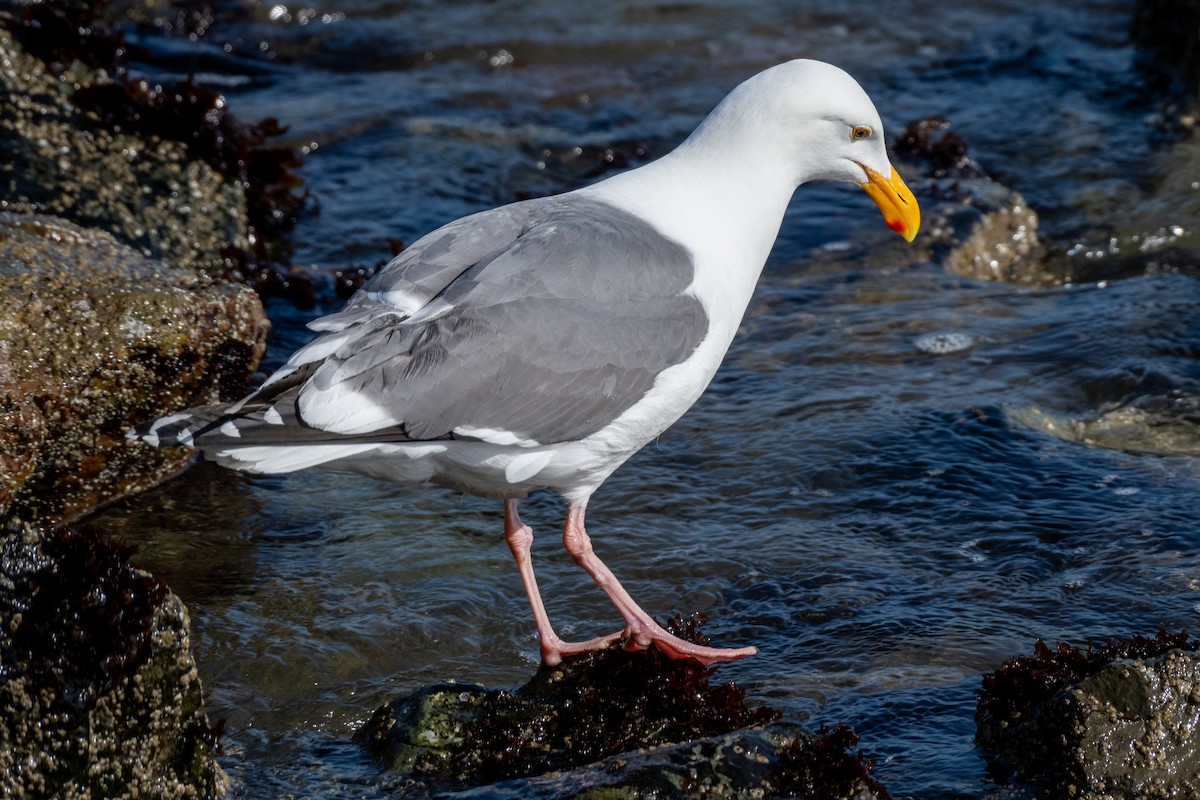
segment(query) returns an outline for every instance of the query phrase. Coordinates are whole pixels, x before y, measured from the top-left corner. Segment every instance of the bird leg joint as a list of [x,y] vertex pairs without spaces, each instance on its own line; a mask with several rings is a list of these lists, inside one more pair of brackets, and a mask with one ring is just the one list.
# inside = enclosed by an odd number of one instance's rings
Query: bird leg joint
[[505,537],[511,551],[519,559],[529,553],[534,538],[532,528],[524,523],[518,514],[516,501],[505,501]]
[[563,538],[564,547],[567,551],[578,564],[582,565],[593,557],[593,550],[590,538],[582,526],[573,524],[569,517],[564,529]]

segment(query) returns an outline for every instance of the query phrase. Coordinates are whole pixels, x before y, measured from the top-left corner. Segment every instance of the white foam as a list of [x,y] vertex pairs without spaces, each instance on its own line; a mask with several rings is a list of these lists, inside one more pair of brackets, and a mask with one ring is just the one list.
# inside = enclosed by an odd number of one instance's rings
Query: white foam
[[924,334],[914,340],[915,347],[922,352],[930,354],[946,354],[958,352],[968,349],[976,344],[976,338],[969,333],[958,331],[941,332]]

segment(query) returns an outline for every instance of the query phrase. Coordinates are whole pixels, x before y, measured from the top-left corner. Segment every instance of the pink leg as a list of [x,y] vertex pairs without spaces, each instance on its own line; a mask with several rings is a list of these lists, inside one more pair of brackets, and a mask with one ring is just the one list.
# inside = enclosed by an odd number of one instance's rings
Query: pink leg
[[580,643],[566,643],[558,637],[551,626],[538,589],[531,561],[530,550],[533,539],[533,530],[522,522],[517,509],[518,500],[508,498],[505,502],[505,537],[516,561],[534,614],[539,636],[542,662],[549,666],[555,666],[562,661],[563,656],[606,647],[623,636],[621,632]]
[[595,555],[584,526],[586,501],[570,506],[564,533],[564,546],[577,563],[588,573],[610,598],[626,622],[625,645],[626,649],[644,649],[652,645],[673,659],[693,659],[705,665],[738,659],[758,653],[755,647],[728,649],[707,647],[688,642],[667,632],[639,607],[603,562]]

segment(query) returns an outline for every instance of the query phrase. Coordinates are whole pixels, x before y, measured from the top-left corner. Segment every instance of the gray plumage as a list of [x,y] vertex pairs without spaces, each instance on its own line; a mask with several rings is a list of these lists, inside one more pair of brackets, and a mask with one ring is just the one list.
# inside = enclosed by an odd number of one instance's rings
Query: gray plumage
[[[465,217],[424,237],[378,272],[340,311],[315,321],[310,327],[323,332],[264,387],[236,405],[200,408],[136,430],[135,435],[156,437],[159,444],[234,445],[418,441],[471,437],[470,430],[504,431],[517,440],[546,444],[577,440],[599,431],[644,396],[662,371],[685,360],[705,336],[709,322],[699,302],[686,291],[693,277],[691,254],[635,216],[595,200],[573,197],[532,200]],[[338,392],[351,394],[385,411],[396,423],[371,430],[333,433],[304,410],[306,403],[337,402]]]

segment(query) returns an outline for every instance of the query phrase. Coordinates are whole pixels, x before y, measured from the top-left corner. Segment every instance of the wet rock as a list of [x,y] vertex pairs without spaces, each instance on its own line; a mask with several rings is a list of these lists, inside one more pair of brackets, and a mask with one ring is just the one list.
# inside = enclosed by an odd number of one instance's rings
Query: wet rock
[[145,258],[108,235],[49,216],[0,213],[0,513],[31,520],[71,520],[121,496],[146,489],[183,468],[189,453],[132,446],[123,436],[130,425],[178,409],[240,395],[264,350],[267,325],[258,297],[246,287],[214,281],[195,272],[167,270],[161,262]]
[[747,706],[744,692],[732,682],[711,687],[711,670],[671,661],[656,651],[628,652],[616,647],[568,660],[554,669],[543,667],[527,684],[513,692],[459,684],[436,684],[378,709],[357,736],[361,744],[393,773],[436,789],[530,779],[527,787],[562,797],[616,798],[713,796],[735,798],[768,796],[886,798],[886,790],[870,777],[871,763],[847,750],[858,741],[847,727],[816,735],[779,720],[777,711]]
[[[126,22],[139,17],[137,6],[110,11],[108,1],[48,0],[0,15],[0,26],[9,29],[18,71],[8,80],[16,89],[43,88],[47,78],[57,81],[57,95],[68,102],[40,109],[35,121],[45,122],[48,111],[59,116],[50,125],[53,136],[42,136],[62,153],[75,152],[64,147],[89,146],[97,138],[100,153],[111,151],[113,142],[121,147],[104,171],[131,167],[140,190],[146,194],[163,171],[150,145],[171,142],[171,161],[181,146],[189,162],[210,168],[211,174],[197,170],[191,193],[177,203],[188,215],[201,200],[195,189],[223,191],[225,198],[243,201],[241,209],[233,203],[215,206],[240,227],[233,234],[202,241],[203,219],[188,220],[189,237],[175,244],[205,249],[203,266],[218,265],[221,247],[247,251],[257,260],[270,257],[270,245],[315,206],[297,171],[302,160],[298,149],[275,141],[287,130],[272,117],[250,124],[232,115],[223,96],[189,78],[179,81],[129,78],[126,61],[136,57],[144,69],[160,67],[172,75],[223,70],[215,66],[177,64],[172,54],[179,49],[130,46],[114,20]],[[136,202],[129,204],[134,214],[157,214],[162,222],[178,224],[180,215],[139,208]],[[31,122],[18,105],[11,131],[21,138]],[[67,178],[88,188],[95,170],[77,173],[59,168]],[[175,256],[179,246],[147,254]],[[110,225],[100,226],[122,238],[125,232]],[[209,10],[195,10],[210,23]],[[35,186],[47,176],[32,177]],[[51,181],[42,189],[60,186]]]
[[523,687],[515,692],[449,684],[430,687],[379,709],[362,733],[362,741],[374,755],[402,773],[457,775],[470,780],[487,781],[590,763],[615,753],[724,732],[775,718],[774,710],[749,708],[743,691],[731,683],[711,688],[706,669],[672,662],[655,650],[635,654],[613,648],[570,660],[555,668],[543,668]]
[[1187,641],[1187,634],[1160,633],[1156,638],[1113,639],[1100,648],[1081,651],[1063,644],[1052,650],[1039,641],[1034,656],[1013,659],[985,677],[976,715],[978,744],[990,751],[995,770],[1002,775],[1012,774],[1056,796],[1115,800],[1121,798],[1191,797],[1200,794],[1200,644]]
[[893,153],[902,160],[921,164],[931,178],[987,178],[986,174],[970,155],[968,145],[962,137],[952,130],[950,121],[941,116],[933,116],[911,121],[893,144]]
[[889,796],[881,785],[870,777],[870,762],[846,750],[857,743],[857,737],[845,726],[816,735],[794,724],[779,722],[756,728],[744,729],[717,736],[647,749],[614,756],[574,772],[546,776],[533,781],[527,786],[548,790],[548,794],[580,800],[629,800],[707,797],[754,800],[766,797],[806,798],[810,800],[886,800]]
[[0,723],[0,796],[15,798],[55,797],[70,800],[171,797],[186,800],[223,797],[228,781],[212,757],[216,735],[203,712],[201,686],[190,651],[187,613],[180,600],[152,577],[128,566],[129,549],[106,543],[90,531],[62,529],[49,533],[11,524],[0,532]]
[[722,735],[615,756],[570,777],[565,794],[578,798],[625,798],[705,796],[730,798],[777,795],[775,777],[784,753],[810,744],[815,737],[797,726],[778,723],[763,728],[748,729]]
[[104,73],[75,72],[60,81],[42,63],[25,52],[5,29],[0,31],[0,210],[58,215],[85,226],[104,229],[137,249],[141,256],[163,258],[178,266],[217,269],[223,265],[222,248],[231,245],[249,249],[246,197],[238,182],[222,177],[208,164],[191,156],[183,143],[116,130],[72,105],[70,98],[76,86],[108,81]]
[[1038,234],[1038,217],[1019,193],[991,180],[972,178],[968,179],[936,179],[924,182],[923,199],[932,198],[923,205],[923,235],[928,237],[934,256],[948,271],[968,278],[1031,285],[1048,285],[1062,283],[1065,276],[1043,260],[1045,253]]
[[1156,397],[1144,398],[1136,405],[1110,410],[1092,417],[1072,417],[1037,408],[1014,408],[1005,411],[1014,422],[1066,440],[1088,445],[1129,452],[1179,456],[1200,456],[1200,398],[1174,395],[1166,398]]
[[910,181],[915,194],[921,198],[922,216],[921,246],[928,257],[942,264],[948,271],[973,279],[1028,284],[1058,284],[1064,279],[1044,263],[1045,249],[1038,234],[1038,217],[1019,193],[991,180],[969,155],[967,143],[950,129],[950,123],[938,116],[910,122],[893,146],[896,157],[922,176]]
[[190,156],[215,169],[222,178],[245,190],[249,242],[255,255],[265,256],[264,243],[293,228],[308,206],[309,196],[296,172],[302,161],[295,150],[265,146],[267,140],[287,132],[273,117],[252,125],[244,124],[228,112],[223,96],[189,79],[164,86],[142,80],[87,86],[74,91],[72,104],[98,116],[110,126],[138,133],[143,138],[184,142]]

